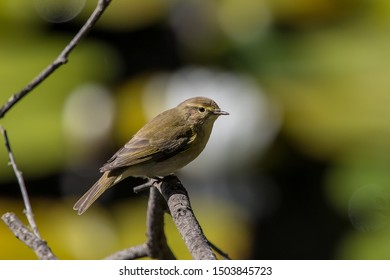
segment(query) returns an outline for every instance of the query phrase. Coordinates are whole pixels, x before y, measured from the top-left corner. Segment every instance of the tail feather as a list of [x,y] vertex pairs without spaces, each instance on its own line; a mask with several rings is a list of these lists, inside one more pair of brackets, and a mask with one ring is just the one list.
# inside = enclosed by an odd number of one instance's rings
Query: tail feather
[[117,178],[117,176],[108,176],[109,172],[105,172],[101,177],[74,205],[73,209],[78,211],[78,215],[80,215],[84,213],[102,194],[103,192],[112,186]]

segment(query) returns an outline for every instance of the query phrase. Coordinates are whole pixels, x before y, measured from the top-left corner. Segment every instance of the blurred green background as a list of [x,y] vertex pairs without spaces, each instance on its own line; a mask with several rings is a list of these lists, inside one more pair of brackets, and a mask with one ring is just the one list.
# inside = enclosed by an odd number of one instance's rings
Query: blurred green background
[[[78,217],[72,209],[74,202],[99,178],[98,168],[150,118],[190,97],[200,95],[212,98],[231,115],[217,120],[208,146],[198,159],[177,174],[189,191],[194,210],[208,238],[235,259],[390,259],[390,109],[390,2],[386,0],[222,0],[218,1],[202,0],[113,0],[96,27],[71,54],[68,63],[57,71],[0,120],[1,125],[7,130],[18,166],[23,171],[40,231],[58,257],[64,259],[99,259],[121,249],[144,242],[147,195],[133,195],[132,188],[141,181],[130,178],[104,194],[84,215]],[[1,0],[0,8],[0,105],[22,88],[57,56],[90,15],[97,1]],[[0,152],[0,214],[13,210],[23,219],[23,206],[19,190],[4,147]],[[35,259],[35,255],[0,222],[0,259]],[[178,258],[191,258],[168,215],[166,227],[168,241]]]

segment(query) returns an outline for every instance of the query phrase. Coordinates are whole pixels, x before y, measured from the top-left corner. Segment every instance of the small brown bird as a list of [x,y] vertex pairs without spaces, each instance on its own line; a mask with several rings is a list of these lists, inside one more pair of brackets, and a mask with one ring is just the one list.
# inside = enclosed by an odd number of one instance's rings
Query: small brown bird
[[127,177],[131,176],[138,177],[147,177],[151,178],[161,176],[166,176],[183,167],[195,159],[202,151],[206,145],[210,136],[214,122],[221,115],[228,115],[228,113],[221,110],[217,104],[211,99],[203,97],[196,97],[184,101],[176,107],[163,112],[154,118],[137,132],[123,147],[116,152],[100,170],[103,174],[99,180],[77,201],[73,208],[80,215],[85,212],[98,197],[106,190]]

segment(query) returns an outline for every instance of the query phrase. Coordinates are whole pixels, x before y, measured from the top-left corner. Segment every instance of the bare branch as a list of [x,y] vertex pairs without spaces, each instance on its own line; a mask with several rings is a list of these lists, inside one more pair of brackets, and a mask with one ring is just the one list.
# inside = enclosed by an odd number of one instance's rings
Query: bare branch
[[176,259],[167,244],[164,229],[164,213],[168,207],[174,222],[188,249],[194,259],[205,259],[215,260],[216,258],[211,248],[215,248],[223,257],[228,258],[223,252],[209,242],[204,235],[200,226],[193,213],[187,192],[177,177],[173,175],[170,175],[146,184],[142,185],[142,189],[150,186],[150,190],[147,214],[147,240],[145,244],[127,249],[114,254],[108,258],[130,259],[134,258],[133,248],[144,248],[146,245],[146,253],[148,257],[159,259]]
[[5,143],[10,161],[11,164],[18,181],[25,207],[25,211],[24,212],[26,216],[34,234],[40,239],[41,239],[35,220],[31,205],[25,184],[24,179],[21,172],[18,168],[14,159],[9,141],[6,130],[4,130],[2,126],[0,126],[0,130],[2,133],[5,140]]
[[202,230],[191,208],[191,207],[187,192],[177,177],[173,175],[168,176],[163,178],[160,184],[155,184],[164,198],[167,202],[168,206],[174,222],[182,237],[187,247],[194,259],[204,259],[215,260],[216,257],[211,249],[207,240],[204,235]]
[[2,219],[3,221],[19,240],[20,240],[33,250],[39,259],[46,260],[54,260],[58,258],[53,254],[51,250],[45,241],[38,237],[27,228],[17,217],[14,213],[8,213],[3,214]]
[[49,65],[37,76],[19,92],[11,96],[7,102],[0,108],[0,118],[3,118],[6,113],[17,103],[30,92],[42,82],[49,76],[58,68],[64,64],[68,62],[68,57],[71,52],[86,35],[93,27],[97,21],[101,16],[112,0],[99,0],[96,8],[87,21],[84,25],[70,42],[63,50],[57,58]]
[[21,191],[25,207],[25,211],[24,212],[30,225],[32,232],[17,218],[15,214],[11,213],[7,213],[2,216],[2,218],[5,223],[18,239],[25,243],[28,246],[35,252],[39,259],[57,259],[55,255],[51,251],[47,244],[41,237],[39,233],[38,228],[35,221],[34,216],[29,198],[25,184],[24,179],[21,172],[18,168],[14,159],[9,141],[6,130],[5,131],[1,125],[0,130],[2,132],[10,161],[11,164],[18,181],[19,186]]
[[136,246],[119,251],[105,258],[107,260],[132,260],[148,256],[148,249],[146,244],[142,244],[137,246]]
[[[36,224],[23,177],[21,172],[17,167],[12,152],[6,131],[0,126],[0,130],[3,135],[11,164],[18,181],[22,195],[25,207],[25,213],[31,228],[32,232],[12,213],[7,213],[2,216],[3,220],[17,238],[23,242],[35,252],[39,259],[57,259],[45,241],[41,238]],[[55,70],[68,61],[68,57],[71,52],[92,28],[108,6],[112,0],[99,0],[96,8],[84,25],[70,42],[63,50],[58,57],[37,76],[19,92],[11,96],[7,102],[0,108],[0,118],[4,117],[7,112],[24,97],[54,72]]]

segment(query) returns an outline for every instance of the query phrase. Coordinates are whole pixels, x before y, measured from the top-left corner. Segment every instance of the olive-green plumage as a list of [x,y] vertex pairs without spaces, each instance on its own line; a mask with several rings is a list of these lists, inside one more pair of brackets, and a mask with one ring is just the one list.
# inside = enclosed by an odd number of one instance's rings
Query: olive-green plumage
[[85,212],[98,197],[106,190],[127,177],[132,176],[144,176],[148,177],[165,176],[183,167],[192,161],[201,153],[208,141],[215,120],[221,115],[228,115],[228,113],[220,110],[218,106],[213,100],[203,97],[196,97],[184,101],[176,107],[163,112],[153,119],[143,127],[119,150],[108,161],[100,170],[103,174],[99,180],[78,200],[74,206],[74,210],[77,210],[79,215]]

